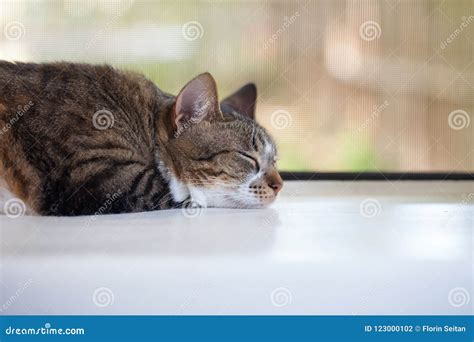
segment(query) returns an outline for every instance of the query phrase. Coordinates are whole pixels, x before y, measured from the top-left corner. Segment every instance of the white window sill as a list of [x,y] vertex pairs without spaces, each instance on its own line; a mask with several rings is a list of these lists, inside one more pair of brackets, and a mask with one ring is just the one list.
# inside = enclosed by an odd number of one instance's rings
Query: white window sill
[[[287,182],[280,198],[271,208],[260,210],[238,210],[210,209],[202,211],[195,217],[187,217],[179,210],[97,217],[62,218],[24,217],[13,219],[0,217],[1,256],[0,273],[2,288],[0,302],[4,304],[24,283],[29,282],[17,299],[2,314],[405,314],[472,314],[471,303],[457,308],[449,303],[448,294],[454,288],[464,288],[474,297],[472,278],[473,272],[474,182]],[[105,287],[113,293],[113,302],[103,308],[94,304],[93,294],[96,289]],[[361,203],[368,204],[361,212]]]

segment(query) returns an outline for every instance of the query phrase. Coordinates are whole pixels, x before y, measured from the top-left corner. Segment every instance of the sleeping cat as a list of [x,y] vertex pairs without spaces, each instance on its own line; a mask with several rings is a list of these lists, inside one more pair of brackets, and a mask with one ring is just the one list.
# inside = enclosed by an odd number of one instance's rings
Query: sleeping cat
[[176,97],[165,93],[143,76],[135,73],[117,70],[109,66],[63,63],[40,64],[0,62],[0,175],[14,194],[21,199],[35,212],[42,215],[78,215],[135,212],[178,207],[190,202],[207,207],[259,208],[273,202],[282,186],[282,180],[275,167],[276,149],[271,137],[254,119],[256,87],[250,83],[219,103],[215,81],[209,73],[201,74],[185,85]]

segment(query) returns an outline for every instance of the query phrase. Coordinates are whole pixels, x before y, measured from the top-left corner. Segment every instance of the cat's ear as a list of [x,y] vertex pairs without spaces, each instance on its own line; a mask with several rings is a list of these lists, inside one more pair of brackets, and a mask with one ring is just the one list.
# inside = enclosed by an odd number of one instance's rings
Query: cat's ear
[[237,91],[222,101],[222,105],[227,105],[231,107],[237,111],[237,112],[250,118],[255,119],[255,111],[257,95],[257,89],[254,83],[250,83],[245,85]]
[[213,118],[221,115],[220,110],[215,79],[208,73],[203,73],[196,77],[186,84],[177,96],[175,105],[173,109],[172,120],[175,129],[179,129],[186,125],[200,122],[204,120],[210,120]]

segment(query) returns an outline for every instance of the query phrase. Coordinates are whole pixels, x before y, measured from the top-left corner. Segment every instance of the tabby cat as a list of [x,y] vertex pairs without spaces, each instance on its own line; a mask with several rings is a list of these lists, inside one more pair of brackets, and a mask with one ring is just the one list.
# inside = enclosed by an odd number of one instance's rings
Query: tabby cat
[[276,148],[272,138],[254,119],[256,87],[250,83],[219,103],[214,78],[208,73],[201,74],[185,85],[176,97],[165,93],[143,76],[132,72],[117,70],[110,66],[63,63],[36,64],[30,63],[13,63],[0,61],[0,175],[14,194],[25,202],[32,211],[42,215],[77,215],[136,212],[179,207],[189,203],[210,207],[258,208],[273,202],[282,186],[282,180],[275,167]]

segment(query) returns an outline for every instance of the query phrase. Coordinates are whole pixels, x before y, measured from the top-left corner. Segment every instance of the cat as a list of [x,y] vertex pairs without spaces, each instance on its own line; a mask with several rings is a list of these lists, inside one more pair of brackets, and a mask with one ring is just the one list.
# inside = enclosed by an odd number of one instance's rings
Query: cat
[[255,208],[265,207],[274,201],[283,184],[275,165],[277,153],[274,140],[255,120],[255,110],[257,91],[254,84],[249,83],[219,103],[215,79],[208,73],[203,73],[188,82],[176,96],[165,93],[144,76],[130,71],[122,71],[107,65],[93,65],[61,62],[40,64],[0,61],[0,174],[12,192],[35,213],[41,215],[64,216],[137,212],[180,207],[190,203],[204,207]]

